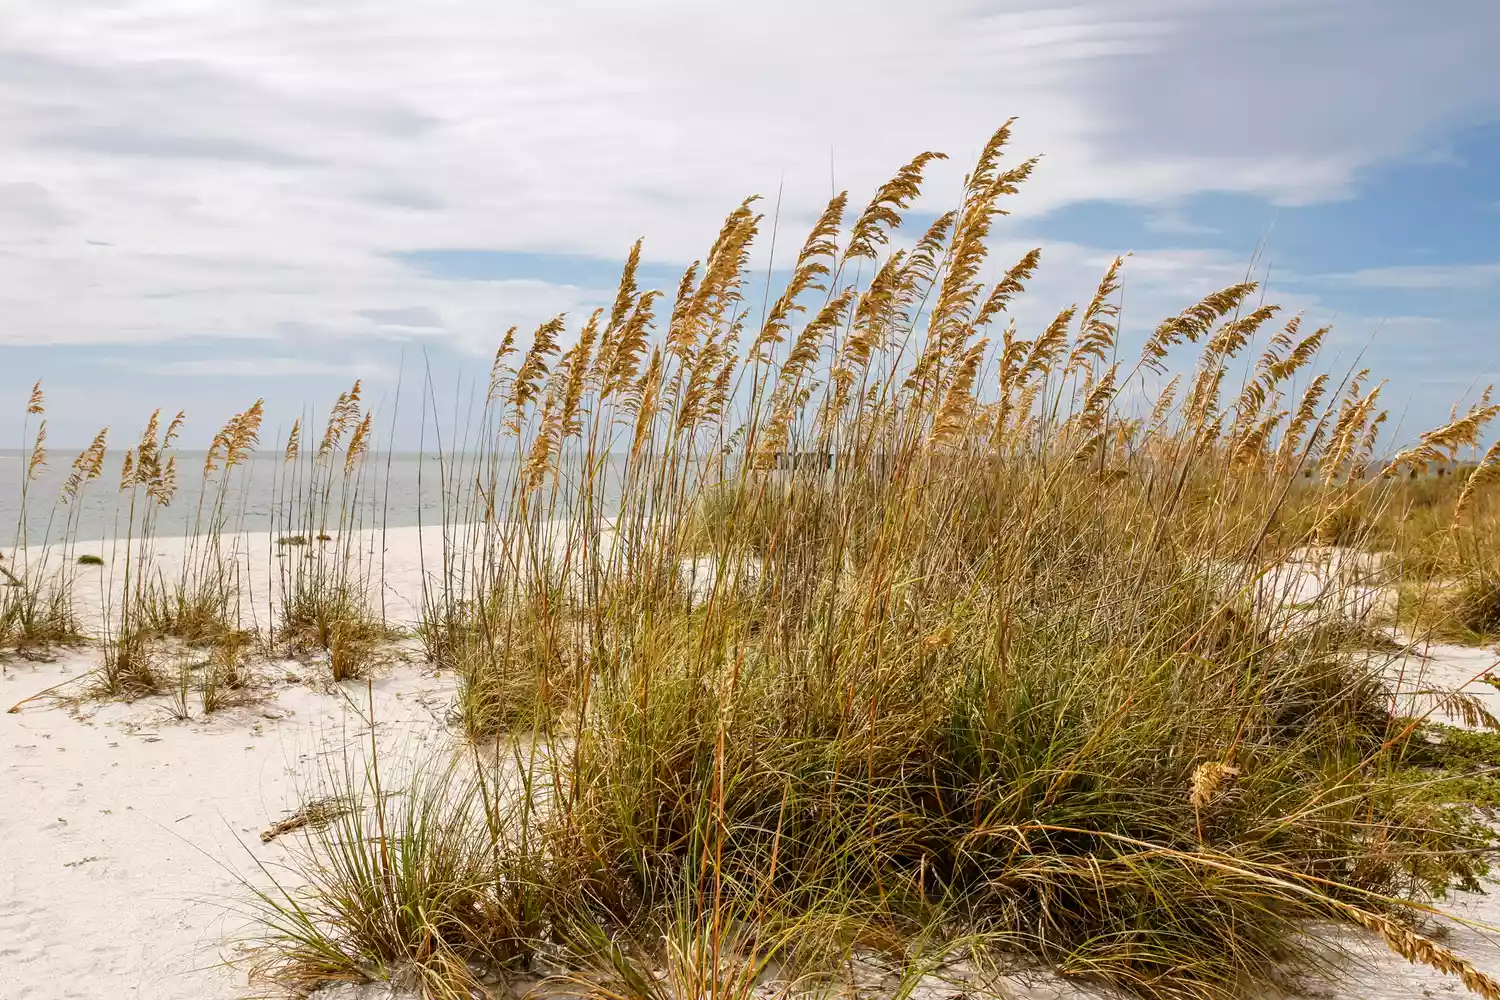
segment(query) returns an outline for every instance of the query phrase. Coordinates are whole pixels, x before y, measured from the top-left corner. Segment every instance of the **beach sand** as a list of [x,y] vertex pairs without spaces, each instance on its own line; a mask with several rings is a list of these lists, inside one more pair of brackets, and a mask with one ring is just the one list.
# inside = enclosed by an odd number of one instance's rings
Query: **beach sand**
[[[269,689],[264,700],[183,721],[173,719],[164,696],[124,703],[40,699],[0,718],[0,996],[9,1000],[224,1000],[251,995],[238,942],[248,933],[242,878],[263,885],[262,864],[276,873],[297,833],[263,844],[260,833],[302,803],[346,757],[359,767],[373,740],[383,756],[407,760],[451,753],[455,738],[446,718],[454,690],[453,677],[434,673],[409,649],[367,682],[315,683],[316,666],[282,660],[262,665]],[[1312,932],[1348,951],[1337,982],[1308,983],[1318,995],[1353,1000],[1464,995],[1458,980],[1406,963],[1368,935],[1340,927]],[[423,585],[441,548],[441,529],[402,529],[358,539],[356,548],[385,581],[373,596],[394,623],[415,624]],[[1500,692],[1475,680],[1498,659],[1490,650],[1436,645],[1406,654],[1395,673],[1407,698],[1434,684],[1462,684],[1500,713]],[[100,651],[93,645],[65,651],[53,662],[8,661],[0,678],[3,707],[96,668]],[[280,564],[304,554],[279,555],[267,536],[240,536],[236,541],[249,591],[248,619],[262,623],[273,609]],[[1024,1000],[1099,1000],[1110,995],[1044,971],[1012,977],[1003,987]],[[1500,975],[1500,941],[1478,930],[1455,925],[1445,942],[1492,975]],[[1500,926],[1500,893],[1455,893],[1441,906],[1464,919]],[[80,575],[79,608],[90,629],[104,623],[99,569]],[[914,995],[923,1000],[961,996],[962,968],[925,980]],[[386,986],[329,988],[319,1000],[374,1000],[395,995]],[[873,964],[860,972],[860,996],[890,995],[894,982]],[[180,538],[156,541],[157,562],[168,580],[186,549]],[[1317,588],[1316,569],[1303,568],[1295,588]],[[108,545],[80,543],[75,550],[109,557]]]
[[[149,1000],[215,1000],[243,995],[244,971],[216,966],[237,956],[231,944],[245,922],[230,909],[247,898],[238,878],[262,881],[256,862],[274,867],[286,857],[284,840],[262,844],[259,833],[294,808],[347,753],[362,758],[370,741],[370,700],[381,751],[399,755],[425,745],[437,750],[449,739],[444,721],[454,684],[410,665],[394,668],[368,685],[351,681],[336,692],[320,692],[301,680],[305,667],[294,662],[272,666],[285,669],[273,695],[257,704],[183,722],[172,719],[160,697],[127,704],[97,702],[72,709],[43,703],[0,718],[0,845],[0,996],[10,1000],[99,1000],[140,997]],[[67,673],[91,669],[92,658],[82,653],[45,666],[12,668],[0,683],[0,699],[8,704]]]

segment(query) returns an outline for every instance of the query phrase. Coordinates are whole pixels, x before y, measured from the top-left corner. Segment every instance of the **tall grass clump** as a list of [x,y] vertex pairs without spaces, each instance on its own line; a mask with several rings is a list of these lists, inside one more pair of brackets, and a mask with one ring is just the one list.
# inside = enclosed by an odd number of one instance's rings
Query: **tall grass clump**
[[233,415],[215,435],[204,458],[196,505],[175,580],[159,573],[141,586],[140,626],[158,636],[169,636],[195,646],[211,646],[221,643],[237,644],[236,633],[242,632],[243,555],[234,536],[240,534],[242,511],[236,507],[236,471],[245,469],[259,441],[263,415],[263,400],[258,400],[247,409]]
[[273,610],[272,645],[293,653],[328,652],[333,681],[364,676],[379,643],[395,635],[371,603],[372,567],[368,552],[361,549],[357,540],[365,525],[362,503],[369,489],[365,459],[371,445],[373,414],[362,410],[360,385],[358,381],[335,402],[315,452],[302,449],[301,421],[295,422],[285,443],[273,537],[278,544],[279,605]]
[[1403,625],[1419,637],[1485,643],[1500,637],[1500,507],[1486,486],[1493,476],[1494,456],[1490,453],[1467,477],[1447,477],[1421,491],[1399,524],[1399,534],[1390,547],[1402,573],[1398,611]]
[[[367,824],[323,844],[310,910],[279,904],[278,978],[295,984],[414,964],[430,996],[464,995],[464,959],[503,947],[523,964],[529,924],[482,922],[527,871],[550,929],[596,926],[666,969],[662,927],[706,928],[715,962],[791,926],[840,926],[843,941],[901,942],[929,927],[1148,997],[1231,997],[1316,954],[1301,930],[1328,919],[1373,930],[1401,955],[1454,974],[1480,995],[1500,997],[1500,986],[1409,926],[1428,899],[1482,874],[1493,838],[1462,809],[1411,791],[1400,756],[1417,723],[1400,717],[1348,583],[1293,601],[1273,569],[1345,536],[1350,511],[1380,516],[1383,473],[1471,448],[1496,410],[1486,397],[1396,454],[1380,450],[1382,388],[1365,373],[1315,370],[1325,332],[1283,319],[1248,280],[1216,292],[1156,325],[1136,347],[1118,334],[1122,260],[1110,262],[1092,295],[1025,335],[1011,313],[1042,260],[1034,249],[984,283],[992,227],[1037,161],[1007,162],[1008,124],[985,145],[957,205],[899,250],[891,240],[937,153],[914,158],[851,219],[846,195],[833,197],[798,252],[786,286],[750,294],[750,253],[764,226],[752,199],[738,206],[671,296],[637,287],[640,246],[631,251],[614,300],[569,336],[561,317],[543,324],[525,349],[507,333],[496,355],[484,412],[444,463],[445,547],[427,597],[423,634],[430,656],[458,671],[460,714],[479,758],[511,744],[547,747],[533,786],[498,806],[525,838],[451,820],[458,843],[377,854],[432,827],[409,818],[398,836]],[[391,921],[422,909],[402,894],[430,877],[431,922],[418,933]],[[593,934],[557,932],[563,950],[586,969]],[[1360,586],[1394,584],[1388,563],[1373,560]]]
[[516,968],[528,959],[542,930],[534,900],[542,891],[528,852],[506,847],[525,839],[512,820],[491,808],[496,790],[461,766],[417,767],[383,775],[378,759],[352,757],[327,771],[324,796],[300,810],[293,850],[309,885],[292,891],[270,882],[252,889],[254,911],[262,917],[270,948],[261,952],[251,971],[251,981],[301,995],[327,982],[390,979],[442,1000],[463,1000],[480,994],[475,965]]
[[150,416],[137,444],[126,451],[121,467],[113,546],[116,556],[110,561],[122,567],[118,594],[112,586],[106,591],[104,617],[104,661],[100,679],[102,691],[111,696],[131,697],[157,692],[164,684],[159,652],[154,646],[155,630],[164,616],[154,610],[161,600],[161,581],[155,544],[159,513],[171,504],[178,491],[178,468],[174,445],[186,418],[181,411],[162,430],[160,409]]
[[[77,558],[78,566],[98,568],[101,596],[103,665],[98,675],[100,693],[115,697],[135,697],[166,690],[184,714],[188,686],[199,688],[205,712],[221,706],[230,689],[244,688],[248,677],[239,667],[240,654],[252,634],[242,619],[242,556],[237,539],[242,511],[235,510],[235,472],[246,464],[259,438],[263,404],[259,401],[231,418],[215,436],[205,456],[195,509],[182,539],[164,538],[161,519],[180,494],[177,442],[187,418],[181,411],[162,428],[162,411],[152,413],[137,443],[126,450],[121,465],[108,557],[85,555]],[[72,506],[86,484],[100,477],[104,465],[106,432],[102,431],[79,457],[62,491],[62,500]],[[180,645],[207,650],[207,657],[184,654]],[[64,538],[71,540],[76,530],[76,520],[70,515]],[[175,669],[161,669],[167,660],[175,661]],[[180,545],[180,555],[167,551]]]
[[[83,636],[73,603],[72,581],[66,567],[66,542],[59,561],[52,552],[51,530],[57,510],[56,502],[48,519],[48,534],[35,547],[27,532],[31,487],[47,464],[45,397],[39,382],[33,386],[27,402],[23,436],[30,446],[20,483],[19,510],[14,543],[8,554],[0,550],[0,651],[9,649],[28,656],[38,655],[54,645],[79,641]],[[98,477],[97,461],[102,459],[103,433],[75,463],[60,500],[65,504],[75,499],[86,480]],[[32,415],[41,417],[33,438],[29,422]]]

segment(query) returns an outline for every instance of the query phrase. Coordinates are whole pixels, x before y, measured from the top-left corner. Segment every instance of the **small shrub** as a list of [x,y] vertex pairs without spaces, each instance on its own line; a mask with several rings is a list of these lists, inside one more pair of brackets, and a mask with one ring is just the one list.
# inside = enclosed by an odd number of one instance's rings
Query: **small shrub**
[[[245,883],[264,928],[252,981],[275,985],[300,997],[323,983],[411,977],[420,996],[455,998],[487,995],[474,970],[475,966],[525,968],[541,930],[535,898],[541,894],[540,861],[528,852],[495,852],[494,843],[518,835],[506,818],[480,808],[491,790],[453,768],[382,777],[372,762],[369,770],[336,775],[334,795],[318,795],[314,801],[337,800],[339,808],[319,811],[317,823],[297,824],[302,837],[292,841],[294,862],[306,885],[284,890]],[[401,796],[381,794],[386,784],[405,789]]]
[[368,674],[376,651],[379,634],[363,623],[355,621],[336,621],[332,627],[328,648],[330,671],[334,682],[363,678]]
[[84,637],[73,604],[71,594],[63,582],[54,582],[44,586],[19,581],[11,585],[0,584],[0,649],[9,648],[25,657],[45,656],[50,647],[81,642]]
[[1461,581],[1449,604],[1449,619],[1460,633],[1491,640],[1500,634],[1500,580],[1485,574],[1474,574]]
[[298,588],[282,602],[280,613],[281,624],[279,634],[281,643],[294,653],[331,650],[336,641],[363,641],[372,643],[396,638],[399,633],[381,621],[366,605],[353,586],[345,583]]
[[227,577],[218,577],[191,582],[180,582],[170,591],[160,586],[142,587],[131,617],[137,627],[163,637],[170,636],[195,646],[208,646],[239,629],[238,613],[239,591]]
[[485,742],[500,734],[548,727],[562,715],[577,687],[580,674],[570,646],[560,636],[558,623],[548,608],[561,598],[558,590],[538,587],[530,596],[514,600],[518,610],[510,610],[503,598],[493,598],[477,608],[467,605],[430,610],[420,632],[429,662],[456,671],[459,685],[456,714],[463,730],[472,741]]
[[189,661],[184,658],[178,660],[174,671],[175,675],[173,684],[168,693],[171,716],[180,721],[185,721],[192,717],[189,707],[189,695],[194,686],[194,671]]
[[84,554],[77,557],[77,564],[81,566],[104,566],[104,560],[100,556],[92,554]]
[[1492,551],[1487,541],[1455,532],[1446,536],[1442,543],[1422,550],[1422,558],[1441,568],[1444,575],[1415,574],[1399,588],[1396,617],[1422,637],[1467,642],[1485,642],[1500,638],[1500,551]]
[[157,664],[158,652],[153,645],[153,637],[148,631],[128,629],[106,641],[101,682],[102,692],[108,696],[130,698],[156,693],[162,686]]

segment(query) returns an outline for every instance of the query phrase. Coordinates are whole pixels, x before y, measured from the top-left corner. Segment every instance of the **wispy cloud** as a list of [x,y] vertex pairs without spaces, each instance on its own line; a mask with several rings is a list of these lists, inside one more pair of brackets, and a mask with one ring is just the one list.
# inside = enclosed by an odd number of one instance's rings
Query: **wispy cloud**
[[1429,290],[1478,290],[1500,287],[1500,262],[1471,264],[1398,266],[1363,269],[1350,272],[1318,276],[1317,280],[1330,284],[1374,289]]
[[1220,232],[1217,228],[1193,222],[1176,210],[1167,210],[1152,216],[1145,224],[1148,231],[1170,235],[1212,235]]
[[1419,380],[1422,385],[1435,387],[1454,388],[1471,388],[1482,387],[1491,384],[1500,384],[1500,372],[1494,371],[1482,371],[1480,372],[1426,377]]
[[1380,318],[1379,323],[1382,329],[1401,331],[1423,331],[1442,326],[1445,321],[1441,317],[1417,315],[1394,315]]
[[89,126],[50,133],[37,137],[39,143],[77,151],[136,157],[236,161],[261,165],[290,166],[308,163],[305,158],[270,144],[232,137],[179,134],[111,126]]
[[446,328],[441,315],[433,309],[423,306],[362,310],[359,314],[374,323],[379,329],[413,330],[443,332]]
[[143,364],[127,360],[117,361],[121,366],[160,376],[204,378],[241,378],[245,377],[302,378],[334,376],[371,378],[391,375],[384,366],[366,361],[335,362],[319,361],[290,357],[232,357],[167,361]]
[[[521,4],[452,0],[440,15],[401,0],[322,0],[316,18],[289,18],[276,6],[217,0],[165,8],[151,0],[100,4],[57,1],[8,11],[0,72],[0,116],[9,182],[31,186],[0,195],[0,341],[138,343],[193,337],[252,337],[296,323],[328,341],[380,332],[379,311],[422,307],[442,316],[442,324],[385,323],[387,335],[443,336],[477,346],[508,326],[579,307],[587,296],[559,277],[546,288],[436,281],[391,257],[420,247],[473,248],[617,259],[642,235],[648,260],[677,267],[703,254],[725,211],[750,192],[779,193],[782,222],[813,215],[836,185],[861,199],[920,148],[953,154],[928,189],[951,195],[967,161],[1003,116],[1019,114],[1014,150],[1048,155],[1035,179],[1008,208],[1033,217],[1089,198],[1164,206],[1156,232],[1210,236],[1168,209],[1197,193],[1223,190],[1290,204],[1344,196],[1369,165],[1423,151],[1435,133],[1500,109],[1488,42],[1500,20],[1491,4],[1445,18],[1401,0],[1142,0],[1128,5],[1092,0],[1062,6],[1031,0],[921,5],[885,0],[815,4],[770,0],[751,9],[690,1]],[[833,80],[860,80],[829,115],[808,99]],[[710,37],[734,37],[733,47],[700,44]]]

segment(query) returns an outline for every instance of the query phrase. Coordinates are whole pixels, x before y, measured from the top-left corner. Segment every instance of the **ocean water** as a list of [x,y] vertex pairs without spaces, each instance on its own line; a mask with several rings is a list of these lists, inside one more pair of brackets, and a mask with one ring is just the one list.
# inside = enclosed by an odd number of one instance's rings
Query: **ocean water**
[[[107,539],[123,531],[129,517],[129,494],[118,489],[123,453],[108,454],[100,478],[87,484],[73,504],[63,505],[60,493],[70,471],[71,454],[52,453],[48,466],[29,482],[24,482],[28,453],[5,451],[0,452],[0,545],[9,545],[20,529],[23,481],[25,488],[25,535],[29,544],[58,539],[66,529],[78,540]],[[435,455],[375,454],[359,476],[356,497],[364,527],[399,526],[439,522],[441,515],[440,462]],[[291,484],[285,480],[289,468],[278,455],[261,454],[236,468],[222,496],[230,525],[249,531],[269,531],[285,520]],[[205,452],[177,452],[179,488],[170,505],[155,509],[156,534],[163,536],[191,534],[195,522],[203,522],[220,493],[219,474],[205,487],[202,472]],[[146,502],[143,491],[136,496],[136,515],[138,522]],[[335,488],[333,503],[341,499]]]
[[[75,502],[66,506],[59,500],[73,455],[54,452],[47,467],[28,483],[24,479],[29,453],[0,450],[0,547],[9,547],[20,534],[23,484],[25,488],[25,537],[28,545],[60,540],[65,531],[78,541],[112,538],[124,532],[129,516],[129,494],[118,489],[123,453],[109,454],[100,477],[87,485]],[[375,528],[441,523],[445,501],[449,510],[477,509],[474,493],[475,469],[473,459],[440,459],[435,454],[371,453],[352,482],[356,527]],[[278,454],[261,453],[235,469],[222,498],[229,528],[250,531],[287,531],[291,497],[302,491],[303,482],[288,482],[289,470],[305,478],[309,463],[289,467]],[[155,509],[155,533],[162,537],[191,534],[196,523],[204,523],[220,492],[218,472],[205,489],[202,474],[205,452],[177,452],[179,488],[170,505]],[[617,503],[619,462],[612,455],[606,465],[605,514]],[[336,513],[341,501],[342,467],[336,467],[330,507]],[[137,522],[147,501],[142,491],[137,496]],[[506,516],[503,496],[496,505],[496,516]],[[564,488],[558,501],[565,506],[570,491]],[[498,476],[503,484],[509,469],[501,468]]]

